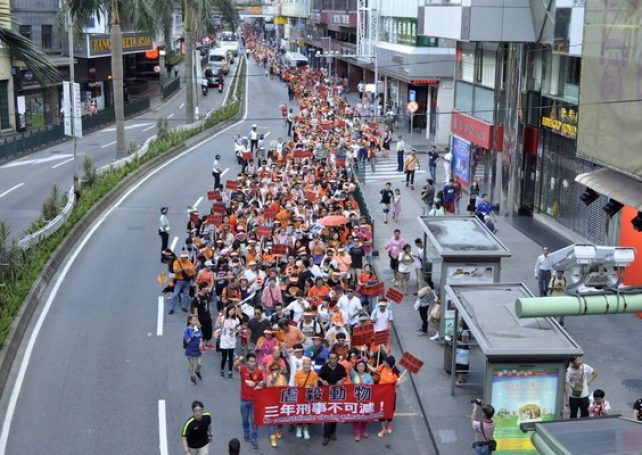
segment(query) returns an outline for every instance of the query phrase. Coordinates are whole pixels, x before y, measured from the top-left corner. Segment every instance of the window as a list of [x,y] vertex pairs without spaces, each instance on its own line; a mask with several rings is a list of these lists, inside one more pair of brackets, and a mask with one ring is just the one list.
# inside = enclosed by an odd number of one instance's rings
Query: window
[[455,97],[455,108],[460,111],[466,113],[471,113],[473,109],[473,85],[463,82],[456,82]]
[[32,29],[31,25],[20,25],[19,28],[19,33],[30,40],[32,39]]
[[474,50],[470,49],[460,49],[459,70],[459,75],[461,80],[468,82],[474,82],[475,56]]
[[569,48],[569,30],[572,8],[557,8],[555,15],[554,40],[554,50],[562,52],[568,52]]
[[52,29],[53,29],[52,25],[42,25],[41,28],[41,35],[42,49],[47,50],[52,49]]
[[496,58],[496,54],[494,50],[483,50],[481,61],[481,76],[479,82],[483,85],[489,87],[494,87],[495,82]]

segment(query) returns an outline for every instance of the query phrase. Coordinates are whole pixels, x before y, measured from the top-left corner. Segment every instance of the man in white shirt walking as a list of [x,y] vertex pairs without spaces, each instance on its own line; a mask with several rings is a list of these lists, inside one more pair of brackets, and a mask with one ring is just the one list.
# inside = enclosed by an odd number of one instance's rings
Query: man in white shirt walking
[[404,172],[404,159],[405,143],[403,140],[402,135],[398,135],[398,140],[396,144],[397,162],[397,171],[400,172]]
[[346,324],[353,326],[358,323],[358,317],[362,310],[361,300],[355,296],[353,289],[347,289],[346,293],[343,294],[339,299],[337,304],[340,311]]
[[540,297],[548,296],[548,290],[551,279],[551,272],[552,266],[551,262],[549,258],[549,249],[546,245],[543,248],[543,254],[539,255],[536,261],[534,269],[534,274],[538,284],[539,293]]

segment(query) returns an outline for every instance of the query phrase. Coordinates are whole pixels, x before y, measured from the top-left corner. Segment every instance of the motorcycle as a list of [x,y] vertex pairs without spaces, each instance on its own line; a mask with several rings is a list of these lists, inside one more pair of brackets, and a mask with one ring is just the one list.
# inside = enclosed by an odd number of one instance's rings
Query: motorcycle
[[208,91],[208,87],[207,80],[204,80],[201,85],[202,93],[203,96],[207,96]]
[[217,86],[219,94],[220,93],[222,93],[224,88],[224,83],[221,81],[219,81]]

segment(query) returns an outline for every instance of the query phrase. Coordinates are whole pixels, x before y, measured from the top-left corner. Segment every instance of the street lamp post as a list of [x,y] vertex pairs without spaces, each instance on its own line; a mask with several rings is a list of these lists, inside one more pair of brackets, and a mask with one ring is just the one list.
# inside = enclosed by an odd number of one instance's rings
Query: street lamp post
[[78,185],[79,184],[77,160],[77,139],[75,129],[75,119],[74,115],[75,111],[74,106],[74,85],[75,75],[74,66],[73,21],[70,9],[68,7],[67,14],[68,48],[69,56],[69,70],[70,74],[69,91],[70,95],[68,100],[65,101],[69,103],[68,111],[71,115],[71,133],[73,140],[73,184],[74,192],[77,196],[79,188]]

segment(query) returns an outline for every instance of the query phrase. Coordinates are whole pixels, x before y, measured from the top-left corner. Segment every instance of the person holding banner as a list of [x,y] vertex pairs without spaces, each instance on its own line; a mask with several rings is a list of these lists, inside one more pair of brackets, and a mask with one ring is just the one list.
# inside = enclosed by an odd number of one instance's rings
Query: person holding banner
[[250,440],[254,449],[258,449],[257,436],[257,428],[254,419],[254,391],[261,389],[264,385],[264,374],[257,366],[256,354],[248,353],[244,366],[240,364],[243,362],[243,357],[238,358],[235,368],[239,371],[241,384],[241,391],[240,395],[241,399],[240,409],[245,442]]
[[[288,381],[282,373],[282,365],[278,360],[274,360],[268,367],[268,372],[265,378],[265,388],[274,387],[285,387],[288,385]],[[270,436],[270,443],[272,447],[278,447],[277,440],[282,438],[281,425],[268,427],[268,432]]]
[[[360,357],[356,362],[351,375],[351,381],[353,385],[370,384],[374,383],[372,376],[367,371],[368,366],[366,360]],[[367,422],[353,422],[354,438],[356,442],[360,441],[361,437],[368,438],[369,436],[366,428],[367,426]]]
[[[312,388],[317,386],[319,378],[317,372],[312,367],[312,359],[309,357],[303,357],[302,362],[302,368],[295,372],[294,381],[294,385],[297,387],[308,388]],[[307,424],[302,425],[297,425],[296,430],[296,437],[300,439],[310,440],[309,425]]]
[[[385,361],[375,369],[379,378],[378,384],[395,384],[395,388],[399,386],[400,370],[395,366],[396,360],[394,356],[390,355],[385,358]],[[381,429],[377,435],[381,439],[386,434],[392,434],[392,418],[388,419],[380,419]],[[393,408],[396,408],[396,394],[395,397]]]
[[[321,369],[319,375],[319,381],[323,386],[337,385],[341,385],[346,381],[347,373],[345,369],[338,361],[338,357],[336,353],[330,353],[328,357],[328,361]],[[323,423],[323,439],[322,443],[324,446],[328,445],[330,440],[336,441],[336,435],[337,423],[335,422]]]

